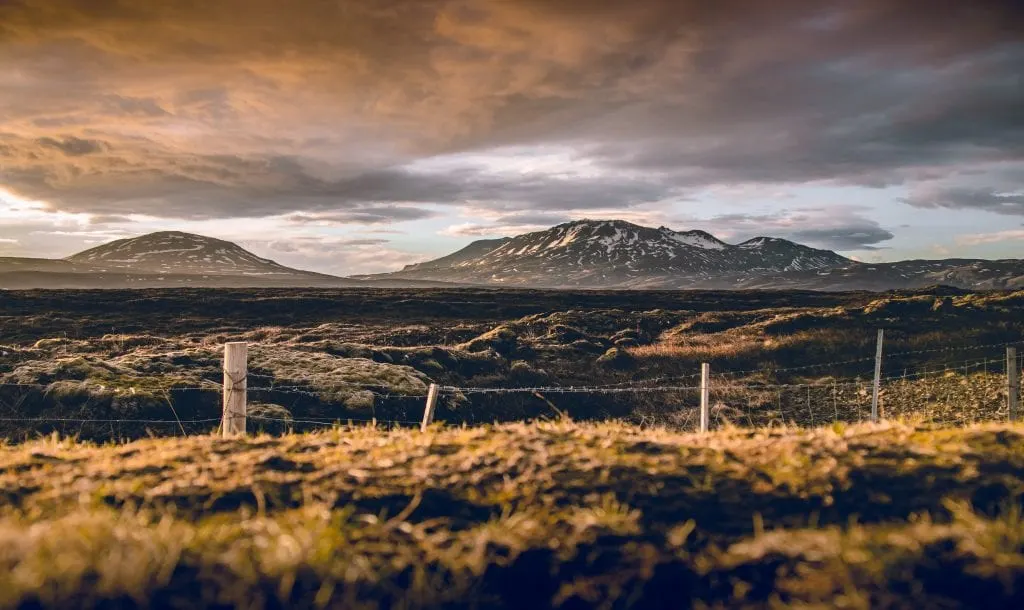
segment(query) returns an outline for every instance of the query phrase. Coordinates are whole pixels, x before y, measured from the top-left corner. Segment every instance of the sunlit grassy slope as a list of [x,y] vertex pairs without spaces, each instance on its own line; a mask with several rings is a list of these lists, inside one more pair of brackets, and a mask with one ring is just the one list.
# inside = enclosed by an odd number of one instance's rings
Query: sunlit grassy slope
[[808,430],[727,430],[703,437],[611,424],[550,423],[417,432],[341,429],[314,435],[228,441],[206,437],[144,440],[125,445],[91,446],[53,439],[0,448],[0,607],[164,607],[527,608],[846,607],[1024,607],[1024,521],[1020,516],[1024,487],[1024,428],[997,424],[949,430],[901,424]]

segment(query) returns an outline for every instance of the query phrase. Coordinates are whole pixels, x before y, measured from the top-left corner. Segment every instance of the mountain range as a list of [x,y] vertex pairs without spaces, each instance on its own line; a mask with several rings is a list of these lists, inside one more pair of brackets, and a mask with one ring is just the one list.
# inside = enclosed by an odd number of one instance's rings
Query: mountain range
[[649,228],[618,220],[580,220],[511,238],[477,241],[446,257],[413,265],[392,273],[360,277],[428,280],[505,286],[654,289],[762,289],[881,290],[913,288],[942,284],[971,289],[1008,289],[1024,287],[1024,259],[992,260],[973,259],[913,260],[888,263],[861,263],[827,250],[817,249],[775,237],[758,237],[733,245],[700,230],[678,232],[665,227]]
[[451,254],[390,273],[339,277],[290,268],[256,255],[230,242],[181,232],[161,232],[114,241],[62,259],[0,258],[0,288],[105,288],[174,286],[249,287],[426,287],[461,285],[537,288],[674,289],[692,288],[721,289],[881,290],[915,288],[943,284],[969,289],[1024,289],[1024,260],[945,259],[873,263],[860,263],[828,250],[817,249],[775,237],[758,237],[734,245],[701,230],[679,232],[665,227],[649,228],[618,220],[580,220],[513,237],[476,241]]

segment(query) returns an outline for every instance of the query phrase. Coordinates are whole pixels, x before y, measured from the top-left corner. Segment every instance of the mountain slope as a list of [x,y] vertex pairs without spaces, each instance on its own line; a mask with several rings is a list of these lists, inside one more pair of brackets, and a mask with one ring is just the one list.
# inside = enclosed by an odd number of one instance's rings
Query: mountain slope
[[[651,283],[716,279],[741,274],[828,269],[849,266],[853,262],[833,252],[812,248],[777,238],[757,238],[739,245],[730,245],[703,231],[677,232],[665,227],[655,229],[621,221],[602,221],[582,220],[559,225],[550,229],[496,241],[476,242],[453,255],[406,268],[389,276],[464,282],[530,286],[640,287]],[[467,251],[480,252],[478,256],[468,255]]]
[[989,260],[975,259],[947,259],[943,260],[912,260],[887,263],[856,263],[847,267],[813,272],[796,272],[780,274],[767,274],[746,278],[737,284],[736,288],[755,289],[769,289],[780,288],[826,290],[869,290],[914,289],[943,285],[975,290],[1024,290],[1024,261],[1017,259]]
[[449,256],[411,266],[394,273],[367,277],[418,279],[507,286],[642,289],[761,289],[884,290],[922,287],[943,284],[969,289],[1018,289],[1024,286],[1024,261],[959,259],[927,261],[919,260],[872,264],[855,262],[828,250],[816,249],[779,238],[757,237],[732,246],[703,231],[676,232],[665,227],[649,228],[622,221],[581,220],[511,238],[478,241]]
[[160,273],[247,276],[299,276],[322,275],[285,267],[271,260],[262,258],[231,242],[187,233],[169,231],[153,233],[134,238],[117,240],[68,257],[69,262],[86,264],[110,270],[129,270],[136,273]]
[[499,239],[478,240],[455,252],[446,256],[426,262],[406,265],[401,272],[425,271],[431,269],[442,269],[475,259],[488,253],[510,241],[512,238],[504,237]]
[[77,289],[104,288],[197,287],[325,287],[422,287],[451,286],[444,282],[383,278],[371,281],[345,278],[290,268],[256,255],[231,242],[182,232],[157,232],[134,238],[114,241],[62,259],[0,258],[0,289],[72,288]]

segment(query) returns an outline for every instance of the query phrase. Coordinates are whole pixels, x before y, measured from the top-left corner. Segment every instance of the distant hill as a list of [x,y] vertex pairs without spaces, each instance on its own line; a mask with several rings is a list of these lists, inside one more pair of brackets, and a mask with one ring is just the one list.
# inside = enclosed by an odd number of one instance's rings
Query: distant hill
[[0,258],[0,288],[15,289],[58,288],[132,288],[184,286],[199,287],[416,287],[451,286],[445,282],[426,280],[382,278],[374,280],[350,279],[290,268],[258,256],[231,242],[183,232],[157,232],[134,238],[113,241],[63,259]]
[[415,279],[504,286],[657,289],[703,288],[707,289],[792,288],[823,290],[883,290],[922,287],[939,284],[975,289],[1024,287],[1024,260],[995,261],[959,259],[872,264],[860,263],[828,250],[817,249],[776,237],[758,237],[733,245],[700,230],[680,232],[664,227],[650,228],[619,220],[580,220],[510,238],[477,241],[446,257],[410,266],[393,273],[358,277],[369,278]]
[[134,238],[113,241],[65,258],[70,263],[88,264],[108,270],[123,270],[138,273],[245,276],[288,277],[329,276],[288,268],[268,259],[262,258],[231,242],[203,236],[181,232],[168,231],[153,233]]

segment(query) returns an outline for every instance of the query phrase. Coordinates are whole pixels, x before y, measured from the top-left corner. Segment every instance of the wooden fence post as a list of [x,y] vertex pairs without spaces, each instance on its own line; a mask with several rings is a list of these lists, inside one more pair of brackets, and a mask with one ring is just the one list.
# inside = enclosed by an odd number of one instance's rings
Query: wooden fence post
[[421,426],[421,431],[426,431],[429,425],[433,422],[438,394],[438,386],[432,382],[429,387]]
[[709,380],[710,368],[708,363],[701,363],[701,370],[700,395],[700,433],[706,433],[709,429]]
[[223,380],[223,392],[222,437],[229,438],[246,432],[247,374],[247,342],[229,342],[224,345]]
[[878,404],[879,400],[882,358],[883,350],[884,330],[879,328],[877,336],[877,342],[875,363],[873,388],[871,410],[871,421],[875,423],[879,422]]
[[1015,347],[1007,347],[1006,352],[1007,380],[1007,394],[1008,413],[1009,421],[1013,422],[1017,421],[1020,395],[1020,382],[1019,371],[1017,363],[1017,352]]

